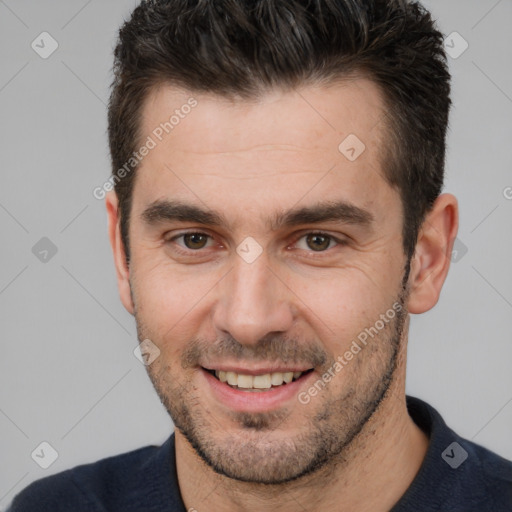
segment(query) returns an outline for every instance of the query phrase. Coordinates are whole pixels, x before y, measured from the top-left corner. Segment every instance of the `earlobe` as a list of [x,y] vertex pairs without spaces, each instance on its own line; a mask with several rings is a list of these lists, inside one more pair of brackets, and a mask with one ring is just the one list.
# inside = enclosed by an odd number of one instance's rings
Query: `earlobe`
[[121,301],[128,312],[133,315],[134,309],[130,288],[129,273],[129,268],[126,261],[126,257],[124,247],[121,236],[119,219],[118,202],[117,196],[113,190],[106,195],[105,203],[108,217],[108,227],[110,243],[113,253],[118,285]]
[[427,215],[419,233],[415,251],[411,264],[411,270],[409,279],[410,289],[408,304],[409,313],[417,314],[426,312],[435,306],[438,300],[449,269],[453,247],[458,228],[458,204],[456,198],[450,194],[443,194],[438,197],[431,210]]

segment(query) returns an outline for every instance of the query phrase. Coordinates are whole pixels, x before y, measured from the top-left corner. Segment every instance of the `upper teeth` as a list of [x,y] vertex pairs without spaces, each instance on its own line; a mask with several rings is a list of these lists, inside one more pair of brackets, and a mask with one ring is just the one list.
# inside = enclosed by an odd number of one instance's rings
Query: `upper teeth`
[[216,370],[215,374],[221,382],[226,382],[232,386],[249,389],[268,389],[274,386],[279,386],[284,383],[288,383],[295,379],[299,378],[303,372],[274,372],[256,376],[223,371]]

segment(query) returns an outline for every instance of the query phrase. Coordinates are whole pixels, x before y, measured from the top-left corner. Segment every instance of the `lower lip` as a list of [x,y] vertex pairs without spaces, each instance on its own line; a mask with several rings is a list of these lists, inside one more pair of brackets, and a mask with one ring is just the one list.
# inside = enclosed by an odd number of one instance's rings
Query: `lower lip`
[[281,407],[291,400],[296,398],[302,388],[306,387],[311,378],[314,376],[314,371],[310,372],[291,382],[265,391],[243,391],[230,387],[227,383],[223,383],[207,371],[201,368],[200,372],[206,380],[215,398],[220,402],[231,410],[243,412],[267,412]]

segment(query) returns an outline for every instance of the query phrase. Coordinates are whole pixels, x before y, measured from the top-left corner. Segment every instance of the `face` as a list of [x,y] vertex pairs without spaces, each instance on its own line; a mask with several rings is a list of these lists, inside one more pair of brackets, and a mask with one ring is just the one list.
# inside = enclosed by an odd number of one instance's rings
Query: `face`
[[[378,88],[370,81],[358,79],[327,87],[308,87],[292,92],[270,92],[257,101],[232,101],[213,96],[194,95],[195,107],[180,110],[192,95],[166,86],[154,91],[145,104],[142,124],[144,141],[149,136],[157,142],[142,162],[135,181],[130,222],[130,298],[124,302],[136,317],[139,340],[149,339],[161,353],[148,367],[150,377],[178,432],[215,471],[242,481],[280,483],[317,470],[344,452],[381,402],[394,376],[406,314],[406,293],[403,287],[405,259],[402,244],[402,211],[399,193],[384,180],[381,164],[384,143],[383,102]],[[161,141],[153,134],[177,109],[183,114]]]

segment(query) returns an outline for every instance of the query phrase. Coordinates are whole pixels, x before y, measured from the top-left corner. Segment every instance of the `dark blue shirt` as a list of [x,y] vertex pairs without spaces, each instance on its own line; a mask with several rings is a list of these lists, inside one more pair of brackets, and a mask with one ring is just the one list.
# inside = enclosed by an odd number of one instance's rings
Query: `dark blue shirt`
[[[161,447],[149,446],[124,454],[107,458],[94,463],[80,466],[36,481],[16,496],[8,512],[186,512],[178,486],[175,462],[174,433]],[[512,462],[470,441],[463,439],[447,427],[439,413],[432,407],[419,399],[407,396],[408,412],[415,422],[430,438],[428,451],[420,469],[413,482],[390,512],[512,512]],[[306,510],[314,510],[314,504],[305,503]]]

